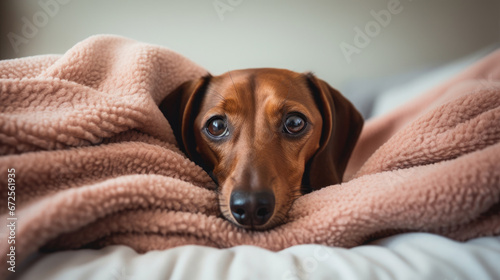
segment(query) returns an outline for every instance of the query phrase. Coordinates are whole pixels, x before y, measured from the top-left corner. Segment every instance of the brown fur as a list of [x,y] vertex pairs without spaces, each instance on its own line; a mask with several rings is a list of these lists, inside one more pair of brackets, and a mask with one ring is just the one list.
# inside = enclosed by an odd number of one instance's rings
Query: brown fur
[[[318,189],[325,186],[340,183],[348,159],[362,128],[363,120],[351,103],[329,85],[310,74],[303,74],[281,69],[263,68],[231,71],[219,76],[208,76],[201,79],[185,83],[163,101],[160,108],[171,124],[181,147],[188,156],[210,173],[219,186],[219,200],[222,213],[229,220],[237,224],[229,209],[229,201],[232,190],[239,189],[248,191],[271,190],[276,198],[274,212],[268,222],[261,226],[251,226],[255,229],[267,229],[283,222],[294,200],[309,189]],[[203,131],[206,122],[214,115],[224,115],[229,120],[231,134],[226,141],[212,141]],[[282,132],[284,116],[292,112],[300,112],[307,120],[306,128],[300,137],[291,137]],[[315,167],[312,173],[311,165]]]

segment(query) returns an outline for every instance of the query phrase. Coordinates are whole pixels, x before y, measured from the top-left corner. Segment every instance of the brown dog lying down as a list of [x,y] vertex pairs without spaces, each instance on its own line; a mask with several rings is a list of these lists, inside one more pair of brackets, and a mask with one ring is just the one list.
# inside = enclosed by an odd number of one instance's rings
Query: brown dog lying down
[[295,199],[302,194],[330,185],[340,183],[348,161],[363,126],[363,120],[360,114],[348,100],[325,82],[310,74],[302,74],[283,69],[262,68],[231,71],[219,76],[206,76],[197,80],[186,82],[164,99],[159,107],[171,125],[180,147],[190,158],[207,171],[218,185],[219,202],[222,214],[230,221],[241,227],[261,230],[270,228],[284,222],[285,217]]

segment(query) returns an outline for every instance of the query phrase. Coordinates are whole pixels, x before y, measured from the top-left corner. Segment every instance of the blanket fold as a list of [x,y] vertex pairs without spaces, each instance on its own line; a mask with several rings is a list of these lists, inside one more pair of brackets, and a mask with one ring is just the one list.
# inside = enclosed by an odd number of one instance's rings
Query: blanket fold
[[[286,223],[269,231],[257,232],[242,230],[222,218],[218,209],[215,185],[207,174],[181,153],[167,121],[157,107],[164,97],[184,81],[203,76],[207,71],[179,54],[167,49],[117,37],[99,35],[79,43],[62,56],[42,56],[0,61],[0,140],[1,220],[16,216],[15,243],[17,263],[36,250],[57,250],[101,247],[112,244],[125,244],[140,252],[189,244],[204,245],[223,248],[244,244],[250,244],[273,250],[279,250],[298,244],[312,243],[346,247],[358,246],[372,239],[400,232],[421,231],[436,233],[458,240],[500,234],[500,51],[493,53],[460,75],[388,114],[366,124],[348,167],[347,182],[321,189],[299,198],[292,207]],[[15,210],[12,216],[8,207],[8,169],[15,169]],[[5,265],[10,248],[5,239],[13,233],[2,226],[0,251]]]

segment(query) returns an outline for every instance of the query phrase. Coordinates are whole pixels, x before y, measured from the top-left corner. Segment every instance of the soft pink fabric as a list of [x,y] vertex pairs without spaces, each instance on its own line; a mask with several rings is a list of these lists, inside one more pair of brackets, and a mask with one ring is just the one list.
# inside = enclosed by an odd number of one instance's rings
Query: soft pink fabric
[[[125,244],[141,252],[188,244],[199,244],[222,248],[251,243],[274,251],[298,244],[313,243],[347,247],[359,245],[371,239],[399,232],[412,231],[434,232],[459,240],[500,233],[500,51],[491,55],[461,75],[386,116],[367,123],[352,159],[347,177],[355,178],[343,184],[327,187],[299,198],[290,210],[288,223],[268,231],[256,232],[242,230],[221,218],[212,181],[201,169],[186,158],[178,149],[168,123],[156,106],[166,95],[183,81],[204,75],[206,71],[184,57],[167,49],[109,36],[94,36],[80,43],[61,56],[40,56],[0,62],[0,182],[2,206],[7,200],[7,168],[16,168],[16,215],[18,219],[16,237],[17,262],[38,249],[55,250]],[[5,237],[8,233],[6,227],[1,227],[0,252],[4,265],[8,248]],[[7,207],[1,206],[1,219],[6,222]]]

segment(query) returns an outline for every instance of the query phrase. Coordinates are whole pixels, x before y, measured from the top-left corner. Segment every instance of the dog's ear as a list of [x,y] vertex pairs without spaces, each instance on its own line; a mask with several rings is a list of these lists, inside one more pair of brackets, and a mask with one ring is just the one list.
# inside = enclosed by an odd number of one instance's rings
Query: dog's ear
[[343,174],[351,154],[354,148],[362,129],[364,121],[361,115],[351,103],[338,91],[322,80],[318,79],[312,73],[306,74],[307,83],[314,97],[316,103],[321,113],[323,122],[322,133],[320,141],[320,147],[306,165],[304,174],[303,185],[308,186],[314,190],[331,185],[341,183]]
[[201,104],[211,77],[210,74],[199,79],[185,82],[172,92],[167,95],[160,104],[159,108],[168,121],[171,126],[180,149],[192,160],[196,163],[200,165],[202,164],[200,156],[196,149],[196,144],[193,125],[200,109]]

